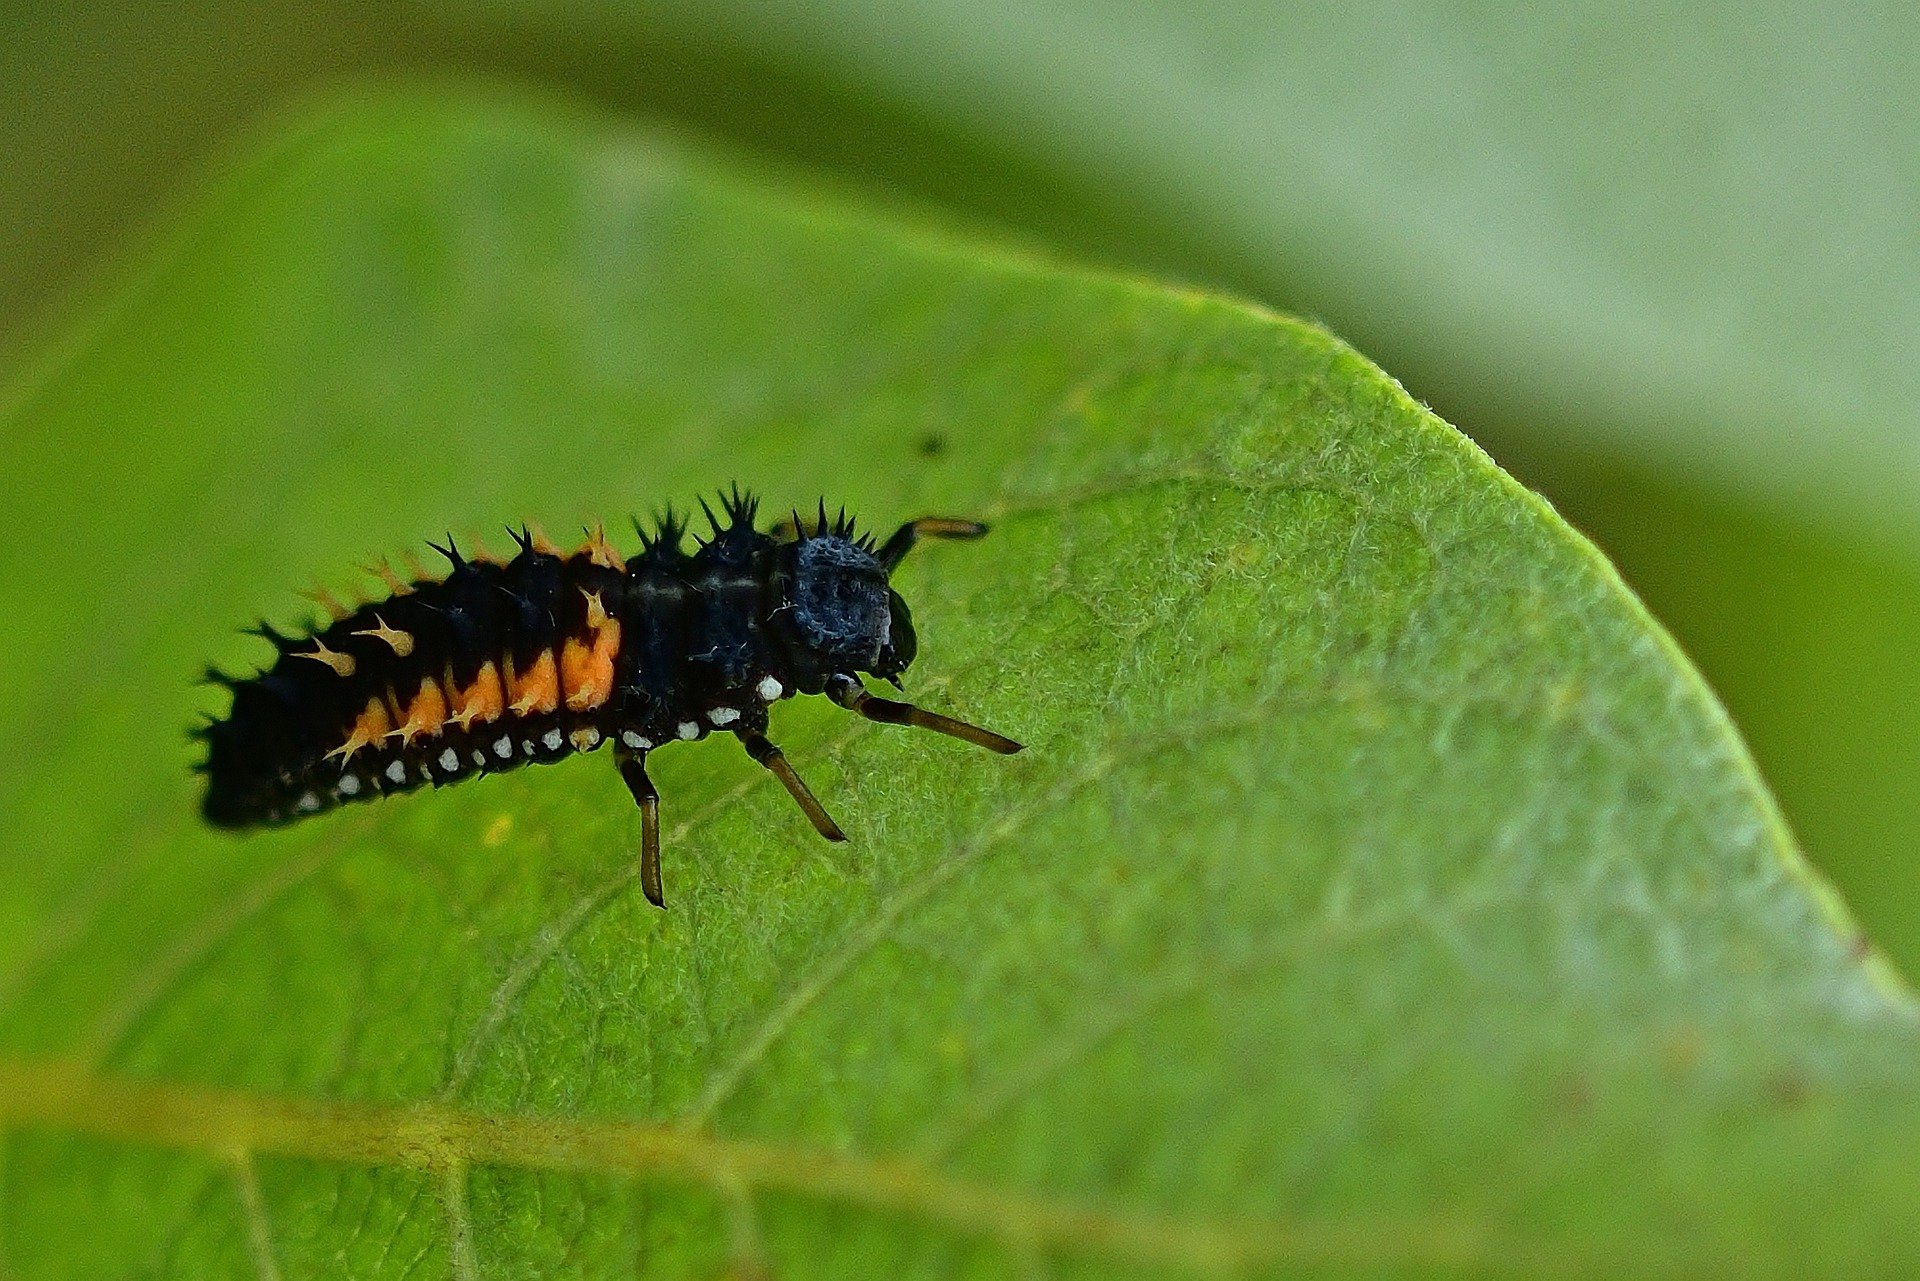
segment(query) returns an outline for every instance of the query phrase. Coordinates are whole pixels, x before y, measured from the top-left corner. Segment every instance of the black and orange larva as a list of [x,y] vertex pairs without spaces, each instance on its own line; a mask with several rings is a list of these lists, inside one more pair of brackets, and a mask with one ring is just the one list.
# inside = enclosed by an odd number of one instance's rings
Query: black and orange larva
[[597,529],[570,555],[522,527],[511,561],[464,557],[451,540],[435,549],[451,563],[447,577],[402,579],[383,563],[376,569],[392,594],[350,610],[322,592],[333,621],[296,637],[262,624],[252,630],[279,650],[273,665],[243,679],[210,670],[207,678],[232,690],[231,713],[195,732],[207,742],[205,817],[218,827],[237,828],[288,822],[344,803],[555,760],[612,742],[619,769],[642,812],[641,886],[650,902],[662,904],[658,849],[658,796],[645,771],[646,754],[662,745],[725,729],[779,779],[825,839],[845,838],[766,734],[768,704],[796,694],[820,694],[873,721],[924,727],[1006,754],[1021,745],[990,731],[867,692],[861,673],[898,683],[917,650],[908,606],[888,582],[893,570],[920,537],[973,539],[987,532],[978,522],[935,517],[909,521],[881,545],[857,533],[844,513],[830,523],[823,501],[811,529],[796,515],[772,534],[754,529],[757,501],[736,489],[722,497],[719,517],[702,501],[712,532],[690,555],[681,548],[687,526],[670,511],[642,538],[642,552],[625,561]]

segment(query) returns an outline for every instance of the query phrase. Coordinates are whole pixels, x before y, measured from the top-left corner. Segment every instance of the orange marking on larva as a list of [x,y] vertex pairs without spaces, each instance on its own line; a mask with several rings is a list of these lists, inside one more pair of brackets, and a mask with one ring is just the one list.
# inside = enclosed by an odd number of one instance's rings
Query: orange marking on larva
[[603,522],[597,522],[586,530],[587,541],[582,550],[586,552],[594,565],[622,572],[626,570],[625,562],[607,540]]
[[541,526],[537,524],[532,524],[530,530],[533,549],[540,554],[560,556],[564,554],[561,548],[554,544]]
[[613,691],[615,663],[620,645],[620,624],[603,616],[603,623],[594,629],[591,646],[577,639],[569,639],[564,650],[562,667],[568,709],[579,711],[599,707],[608,701]]
[[358,717],[340,746],[326,754],[325,759],[341,758],[343,772],[354,753],[381,740],[390,730],[392,723],[384,702],[378,698],[371,698]]
[[575,699],[587,678],[591,654],[589,646],[579,639],[570,637],[566,641],[562,650],[560,662],[560,673],[566,703],[571,708],[576,707]]
[[340,677],[348,677],[353,675],[356,669],[356,660],[350,655],[330,650],[320,638],[315,638],[316,651],[310,652],[292,652],[291,656],[309,659],[322,663],[331,668]]
[[418,692],[409,705],[404,722],[389,733],[388,737],[400,737],[404,745],[410,745],[417,737],[438,735],[448,717],[447,701],[439,684],[429,675],[423,678]]
[[560,698],[559,678],[553,652],[549,649],[542,651],[530,669],[524,672],[511,672],[510,690],[513,701],[510,706],[516,716],[525,716],[533,713],[546,714],[558,709]]
[[381,640],[391,647],[397,656],[404,658],[410,655],[414,648],[414,638],[410,633],[389,628],[377,613],[374,618],[377,627],[351,633],[356,636],[368,636]]
[[[463,731],[476,721],[485,724],[499,719],[505,708],[505,694],[500,675],[494,663],[490,661],[481,666],[472,684],[456,693],[451,718]],[[449,677],[448,687],[453,688]]]
[[324,586],[317,587],[299,593],[303,598],[321,606],[336,620],[343,620],[351,616],[352,611],[344,605]]
[[597,631],[609,622],[610,616],[606,610],[600,592],[588,592],[582,587],[581,592],[586,601],[587,617],[587,625],[589,629]]
[[429,581],[436,581],[419,559],[417,553],[410,549],[403,554],[403,562],[416,582]]
[[382,557],[371,564],[363,567],[366,572],[379,578],[387,587],[392,595],[399,596],[410,595],[413,591],[413,587],[398,576],[387,558]]

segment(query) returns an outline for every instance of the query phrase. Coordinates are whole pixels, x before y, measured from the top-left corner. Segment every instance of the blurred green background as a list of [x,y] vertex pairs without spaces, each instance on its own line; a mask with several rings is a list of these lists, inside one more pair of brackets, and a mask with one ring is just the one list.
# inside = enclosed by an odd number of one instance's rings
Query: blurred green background
[[882,4],[880,0],[618,4],[571,0],[446,3],[185,3],[147,8],[15,0],[0,45],[0,378],[16,387],[113,282],[117,266],[242,138],[333,85],[370,78],[447,75],[513,80],[662,121],[1070,255],[1226,288],[1323,321],[1378,361],[1595,538],[1700,664],[1744,730],[1810,855],[1840,886],[1876,940],[1910,973],[1920,969],[1920,752],[1910,723],[1920,665],[1920,387],[1920,126],[1911,107],[1920,22],[1907,7],[1690,6],[1680,18],[1653,7],[1436,3],[1338,7],[1237,3]]

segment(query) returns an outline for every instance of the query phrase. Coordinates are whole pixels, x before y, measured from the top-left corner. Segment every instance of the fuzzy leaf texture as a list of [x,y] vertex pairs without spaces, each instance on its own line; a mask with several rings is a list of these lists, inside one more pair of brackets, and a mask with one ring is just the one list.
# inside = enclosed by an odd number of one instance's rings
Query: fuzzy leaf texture
[[[1232,301],[1062,268],[552,106],[440,92],[359,97],[314,115],[217,182],[114,298],[4,409],[5,540],[0,855],[0,1276],[1368,1276],[1851,1275],[1920,1263],[1920,1235],[1903,1209],[1920,1168],[1914,1006],[1807,870],[1714,699],[1588,544],[1376,368],[1321,330]],[[189,683],[201,663],[261,656],[235,629],[370,556],[527,517],[557,528],[689,498],[736,479],[780,507],[826,495],[878,526],[930,511],[990,519],[990,539],[917,551],[899,578],[921,630],[914,696],[1027,741],[1019,758],[854,719],[818,700],[778,708],[772,733],[853,839],[822,844],[773,780],[720,740],[659,753],[670,910],[648,908],[635,882],[638,817],[604,754],[235,839],[200,825],[185,727],[219,700]]]

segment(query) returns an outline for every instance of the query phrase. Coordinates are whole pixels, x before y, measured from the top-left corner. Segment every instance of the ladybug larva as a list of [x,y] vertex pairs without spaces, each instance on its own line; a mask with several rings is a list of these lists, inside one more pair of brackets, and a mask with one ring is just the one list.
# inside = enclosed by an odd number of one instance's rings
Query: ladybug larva
[[829,523],[824,502],[811,529],[796,515],[769,533],[755,530],[757,500],[736,490],[722,497],[720,516],[701,501],[713,533],[690,554],[681,546],[688,528],[670,510],[625,561],[597,529],[571,554],[522,527],[511,561],[463,555],[450,538],[437,550],[452,566],[444,578],[403,578],[383,563],[377,568],[391,595],[350,609],[319,593],[334,618],[306,635],[286,636],[265,623],[252,630],[279,650],[273,665],[243,679],[210,670],[209,679],[232,690],[231,712],[196,731],[207,742],[205,818],[224,829],[286,823],[338,805],[567,757],[608,744],[642,815],[641,885],[648,900],[661,906],[658,795],[644,768],[649,753],[669,743],[728,731],[782,783],[822,837],[837,842],[845,836],[766,735],[768,705],[796,694],[821,694],[874,722],[920,726],[1006,754],[1022,745],[988,730],[866,691],[862,674],[894,683],[915,658],[916,640],[907,604],[889,585],[890,575],[919,538],[976,539],[987,531],[979,522],[935,517],[909,521],[878,546],[844,516]]

